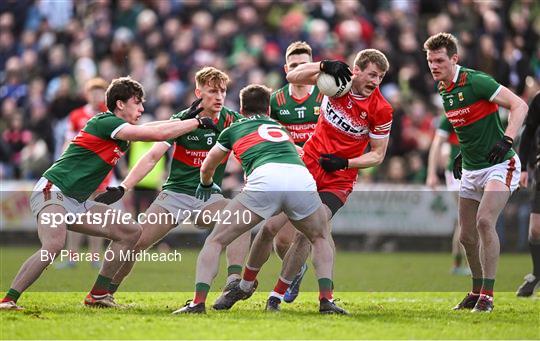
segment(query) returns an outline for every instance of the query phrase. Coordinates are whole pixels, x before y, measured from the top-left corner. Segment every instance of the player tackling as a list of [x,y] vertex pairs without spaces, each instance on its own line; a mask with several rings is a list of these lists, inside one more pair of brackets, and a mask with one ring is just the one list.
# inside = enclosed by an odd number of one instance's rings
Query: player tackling
[[[297,229],[305,234],[313,246],[315,270],[320,284],[320,312],[346,314],[344,310],[335,305],[331,298],[333,263],[333,251],[329,241],[329,231],[325,210],[318,195],[315,182],[299,156],[291,138],[283,126],[268,117],[269,109],[270,90],[261,85],[249,85],[240,92],[241,114],[247,117],[234,123],[220,134],[217,144],[211,149],[201,167],[200,176],[201,183],[197,191],[197,196],[206,200],[210,196],[215,170],[231,150],[240,161],[247,177],[247,181],[243,191],[224,208],[224,212],[231,212],[231,217],[246,216],[246,212],[249,219],[236,219],[218,222],[205,243],[198,257],[194,300],[174,313],[204,313],[206,297],[213,279],[217,274],[220,254],[224,247],[262,221],[282,211],[286,214]],[[253,292],[257,282],[253,281],[250,284]]]
[[[367,49],[359,52],[355,59],[352,74],[352,90],[338,98],[324,97],[320,109],[320,116],[313,135],[305,144],[303,160],[316,182],[319,195],[327,212],[328,222],[345,203],[352,190],[357,177],[358,169],[376,166],[382,162],[386,153],[392,121],[392,108],[379,91],[379,86],[389,67],[388,61],[382,52],[375,49]],[[311,253],[309,241],[301,234],[297,233],[293,243],[285,257],[280,277],[269,297],[266,306],[267,310],[277,311],[287,289]],[[271,251],[272,239],[277,231],[268,229],[269,223],[260,231],[261,237],[254,240],[241,283],[228,294],[229,308],[238,300],[245,299],[261,267],[267,260]],[[308,62],[298,66],[287,74],[287,81],[297,84],[316,84],[318,76],[322,71],[335,77],[337,86],[350,80],[350,71],[347,64],[336,61]],[[319,286],[327,286],[331,294],[334,286],[330,283],[322,283],[319,279]],[[369,144],[370,152],[363,153]]]
[[[126,151],[130,141],[159,141],[176,137],[198,128],[216,128],[210,118],[159,121],[139,126],[135,125],[143,112],[144,91],[141,84],[128,77],[114,79],[106,91],[106,103],[109,111],[93,116],[60,157],[44,174],[34,187],[30,200],[32,212],[36,218],[38,235],[43,246],[25,261],[12,283],[8,292],[0,304],[0,309],[22,309],[16,304],[22,292],[37,280],[43,271],[62,250],[68,230],[111,239],[108,252],[115,256],[104,261],[95,284],[85,299],[85,304],[89,306],[108,307],[117,306],[108,290],[111,280],[122,264],[119,254],[132,250],[141,234],[141,226],[134,221],[116,222],[105,225],[92,221],[77,222],[70,225],[63,223],[55,227],[45,218],[52,215],[81,215],[89,212],[94,216],[103,218],[111,211],[111,207],[88,199]],[[43,253],[49,255],[46,259],[42,258]]]

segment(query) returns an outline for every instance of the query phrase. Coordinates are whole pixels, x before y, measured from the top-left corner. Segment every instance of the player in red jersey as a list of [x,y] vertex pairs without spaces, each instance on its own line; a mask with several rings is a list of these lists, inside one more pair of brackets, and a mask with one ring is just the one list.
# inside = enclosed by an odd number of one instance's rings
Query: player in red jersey
[[[68,117],[68,128],[66,132],[65,138],[64,151],[71,142],[84,127],[90,118],[98,113],[108,111],[105,102],[105,94],[108,84],[104,79],[97,77],[89,80],[85,83],[84,90],[84,94],[87,104],[72,111]],[[70,254],[68,259],[57,264],[56,269],[71,268],[76,266],[77,262],[72,259],[72,255],[78,254],[83,240],[83,235],[72,231],[68,231],[66,247]],[[97,257],[101,254],[103,241],[101,237],[88,236],[88,251]],[[104,192],[111,181],[112,175],[112,170],[99,186],[95,193],[90,197],[93,198],[97,193]],[[96,260],[91,263],[94,267],[99,268],[100,262]]]
[[[376,166],[382,162],[386,153],[392,121],[392,108],[382,95],[378,87],[389,67],[387,59],[382,52],[374,49],[367,49],[359,52],[355,59],[352,74],[352,87],[350,92],[339,98],[323,98],[320,109],[320,117],[312,137],[305,143],[303,160],[316,182],[318,191],[327,212],[328,220],[343,206],[352,190],[357,177],[358,169]],[[238,287],[234,288],[229,296],[231,308],[234,303],[238,290],[249,291],[249,285],[268,258],[272,248],[272,237],[277,232],[263,228],[253,244],[243,277]],[[315,84],[321,71],[332,75],[341,82],[346,81],[350,71],[345,63],[334,61],[324,61],[301,64],[287,74],[287,81],[297,84]],[[290,283],[307,259],[310,252],[309,241],[301,234],[296,234],[293,244],[286,254],[278,283]],[[279,310],[279,305],[287,288],[282,285],[276,285],[267,302],[266,310]],[[363,154],[369,143],[370,151]],[[282,219],[281,215],[271,219]]]

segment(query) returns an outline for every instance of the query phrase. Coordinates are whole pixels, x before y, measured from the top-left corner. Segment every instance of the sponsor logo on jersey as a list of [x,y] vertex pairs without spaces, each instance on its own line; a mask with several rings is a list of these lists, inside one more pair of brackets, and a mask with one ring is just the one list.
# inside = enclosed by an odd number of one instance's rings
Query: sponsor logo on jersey
[[284,116],[287,115],[291,115],[291,114],[288,109],[280,109],[279,114]]
[[342,131],[348,134],[356,137],[360,137],[367,134],[369,132],[367,127],[356,125],[343,113],[333,108],[329,100],[326,103],[325,117],[330,124]]
[[192,135],[188,135],[187,138],[187,140],[192,141],[199,141],[199,137],[197,136]]

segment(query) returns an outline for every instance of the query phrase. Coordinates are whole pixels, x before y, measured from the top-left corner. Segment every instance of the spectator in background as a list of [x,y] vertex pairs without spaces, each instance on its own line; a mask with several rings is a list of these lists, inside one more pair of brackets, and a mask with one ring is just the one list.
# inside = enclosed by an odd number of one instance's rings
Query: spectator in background
[[[285,49],[294,40],[306,40],[313,48],[315,61],[326,59],[348,60],[359,47],[378,48],[389,57],[391,66],[380,88],[398,88],[394,122],[388,155],[403,156],[406,163],[417,158],[407,156],[417,148],[421,158],[425,160],[427,153],[423,141],[433,134],[434,126],[428,124],[431,108],[430,100],[437,92],[419,51],[418,42],[440,31],[454,32],[462,43],[461,56],[464,64],[492,73],[499,82],[522,94],[527,87],[527,79],[540,78],[540,53],[538,47],[538,33],[534,30],[539,6],[535,1],[474,2],[462,0],[409,2],[405,1],[312,1],[297,3],[288,1],[231,3],[219,1],[90,1],[66,1],[13,2],[0,17],[0,99],[3,113],[0,128],[9,122],[9,113],[15,109],[22,114],[24,123],[31,117],[31,103],[38,99],[48,107],[46,117],[59,137],[65,129],[65,116],[83,102],[72,90],[79,88],[91,77],[99,76],[107,81],[128,74],[144,83],[148,94],[148,113],[152,115],[162,105],[170,106],[170,94],[175,93],[174,105],[191,103],[189,80],[194,77],[194,71],[206,64],[225,70],[232,78],[226,105],[238,109],[237,95],[240,88],[254,79],[276,89],[286,83],[281,71]],[[414,101],[423,102],[425,114],[413,117],[409,108],[419,107]],[[44,138],[50,152],[59,152]],[[161,86],[165,83],[168,93],[165,97]],[[16,108],[11,108],[13,98]]]
[[32,133],[23,127],[22,114],[16,111],[10,118],[9,124],[6,130],[3,131],[2,136],[2,143],[4,144],[7,154],[8,165],[7,166],[7,175],[17,179],[22,179],[21,160],[21,153],[23,149],[32,139]]

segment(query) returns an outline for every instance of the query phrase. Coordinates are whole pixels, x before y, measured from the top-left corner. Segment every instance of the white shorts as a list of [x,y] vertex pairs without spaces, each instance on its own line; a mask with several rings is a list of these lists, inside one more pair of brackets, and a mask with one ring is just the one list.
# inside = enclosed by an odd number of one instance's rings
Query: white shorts
[[174,192],[169,190],[163,190],[152,203],[160,206],[176,217],[182,218],[191,217],[192,211],[202,211],[209,205],[225,198],[220,194],[212,194],[210,198],[205,202],[192,196],[186,194]]
[[521,169],[520,159],[514,155],[511,159],[484,169],[470,171],[463,169],[460,192],[460,197],[474,200],[480,202],[481,200],[484,188],[489,180],[497,180],[505,184],[509,188],[511,193],[515,191],[519,186],[519,181]]
[[39,213],[46,207],[53,204],[61,206],[69,213],[77,214],[78,213],[85,213],[97,204],[95,201],[87,200],[81,203],[74,199],[62,193],[60,189],[47,179],[42,176],[34,187],[30,200],[30,205],[33,216],[37,218]]
[[267,219],[274,215],[283,211],[290,219],[295,221],[303,219],[312,214],[322,205],[320,198],[317,192],[315,180],[305,166],[290,164],[268,163],[257,168],[247,177],[247,182],[243,190],[235,199],[252,211],[263,218]]
[[461,182],[459,179],[455,179],[453,175],[453,172],[449,170],[445,170],[445,179],[447,190],[453,192],[457,192],[460,190]]

